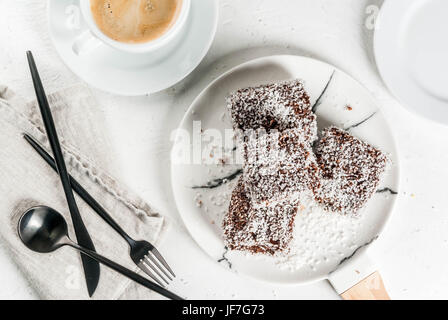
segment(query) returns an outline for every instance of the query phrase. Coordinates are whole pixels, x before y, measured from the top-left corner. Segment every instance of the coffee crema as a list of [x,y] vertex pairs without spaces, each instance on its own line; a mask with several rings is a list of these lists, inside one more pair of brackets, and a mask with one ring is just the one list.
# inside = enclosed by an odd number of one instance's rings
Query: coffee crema
[[182,4],[182,0],[91,0],[91,9],[93,17],[98,27],[105,35],[114,40],[126,43],[142,43],[154,40],[165,34],[175,23],[179,14]]

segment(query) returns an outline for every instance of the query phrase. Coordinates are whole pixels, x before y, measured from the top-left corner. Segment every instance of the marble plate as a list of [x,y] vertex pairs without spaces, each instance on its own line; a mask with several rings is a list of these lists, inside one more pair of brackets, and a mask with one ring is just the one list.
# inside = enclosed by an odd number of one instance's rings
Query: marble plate
[[79,0],[49,0],[48,5],[49,27],[52,41],[62,59],[74,73],[93,87],[112,93],[128,96],[136,96],[148,94],[160,91],[169,87],[180,81],[196,68],[210,48],[217,28],[218,16],[218,0],[192,0],[190,14],[183,40],[172,50],[168,53],[164,51],[157,51],[150,54],[135,54],[121,52],[104,44],[80,57],[72,51],[72,45],[75,39],[87,29],[80,12],[79,5]]
[[[360,247],[375,241],[392,211],[396,197],[399,180],[396,149],[393,136],[385,119],[367,90],[351,77],[331,65],[305,57],[284,55],[260,58],[243,64],[229,71],[211,83],[194,101],[181,123],[177,133],[172,153],[172,185],[179,212],[192,236],[203,250],[215,261],[231,271],[275,283],[303,283],[324,278],[343,260]],[[231,123],[226,109],[225,98],[230,92],[239,88],[298,77],[304,80],[316,112],[320,129],[332,125],[346,129],[354,135],[390,154],[393,164],[376,193],[358,218],[316,211],[311,214],[297,216],[295,229],[299,232],[299,244],[294,250],[295,254],[282,260],[261,256],[254,256],[226,250],[222,239],[221,220],[227,209],[232,189],[240,172],[240,166],[231,162],[234,151],[233,140],[225,137],[231,135]]]

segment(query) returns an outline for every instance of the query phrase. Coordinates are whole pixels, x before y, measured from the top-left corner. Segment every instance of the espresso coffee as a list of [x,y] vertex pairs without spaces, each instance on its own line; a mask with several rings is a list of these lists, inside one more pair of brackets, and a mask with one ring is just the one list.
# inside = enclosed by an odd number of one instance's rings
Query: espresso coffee
[[182,0],[91,0],[91,10],[95,21],[100,30],[107,36],[117,41],[127,43],[142,43],[154,40],[165,34],[174,24],[178,16],[182,4]]

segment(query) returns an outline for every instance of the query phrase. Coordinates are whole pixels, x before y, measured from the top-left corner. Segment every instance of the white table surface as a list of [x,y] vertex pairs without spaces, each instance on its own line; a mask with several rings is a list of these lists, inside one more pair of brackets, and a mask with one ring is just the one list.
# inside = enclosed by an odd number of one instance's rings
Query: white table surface
[[[404,109],[389,93],[379,77],[372,55],[372,15],[383,0],[220,0],[219,27],[215,40],[206,58],[189,77],[171,89],[148,97],[129,98],[116,96],[93,90],[102,111],[107,129],[104,134],[109,138],[113,146],[106,169],[114,176],[126,183],[145,199],[154,204],[174,222],[169,233],[160,247],[182,279],[173,287],[189,298],[218,299],[337,299],[338,297],[326,281],[304,286],[278,286],[240,277],[223,269],[197,246],[186,230],[174,204],[169,178],[170,133],[178,124],[193,98],[213,79],[233,66],[259,56],[280,53],[287,53],[311,56],[335,65],[350,74],[366,86],[379,102],[392,127],[398,143],[402,176],[402,182],[397,205],[390,222],[370,254],[378,264],[390,295],[395,299],[447,299],[448,269],[448,197],[445,192],[448,174],[448,128],[415,116]],[[49,39],[46,23],[46,0],[0,0],[0,81],[30,100],[34,95],[25,60],[25,50],[31,49],[36,56],[45,57],[38,65],[48,93],[81,82],[68,69],[57,55]],[[35,298],[34,294],[7,256],[5,249],[0,244],[0,298]]]

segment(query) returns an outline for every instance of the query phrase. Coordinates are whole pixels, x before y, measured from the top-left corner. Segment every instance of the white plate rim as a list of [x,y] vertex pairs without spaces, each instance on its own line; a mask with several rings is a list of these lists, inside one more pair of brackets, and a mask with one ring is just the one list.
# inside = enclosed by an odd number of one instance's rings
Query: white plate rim
[[[414,5],[418,4],[422,0],[400,0],[388,1],[386,0],[383,4],[377,17],[373,41],[373,49],[378,71],[387,88],[394,97],[408,110],[414,114],[420,116],[437,123],[446,125],[448,122],[448,114],[444,109],[448,107],[448,103],[437,100],[426,94],[422,90],[399,71],[397,67],[397,62],[392,56],[395,52],[390,53],[390,48],[396,46],[398,36],[400,32],[400,24],[396,23],[392,23],[394,17],[403,19],[406,15],[406,11],[411,9]],[[433,102],[437,101],[437,107],[434,109],[420,107],[420,104],[414,104],[412,99],[408,94],[419,96],[422,99],[426,99]],[[403,94],[402,83],[409,87],[406,90],[407,94]],[[440,116],[441,112],[445,114],[445,118]],[[389,53],[385,54],[388,48]],[[394,85],[399,82],[401,85]]]

